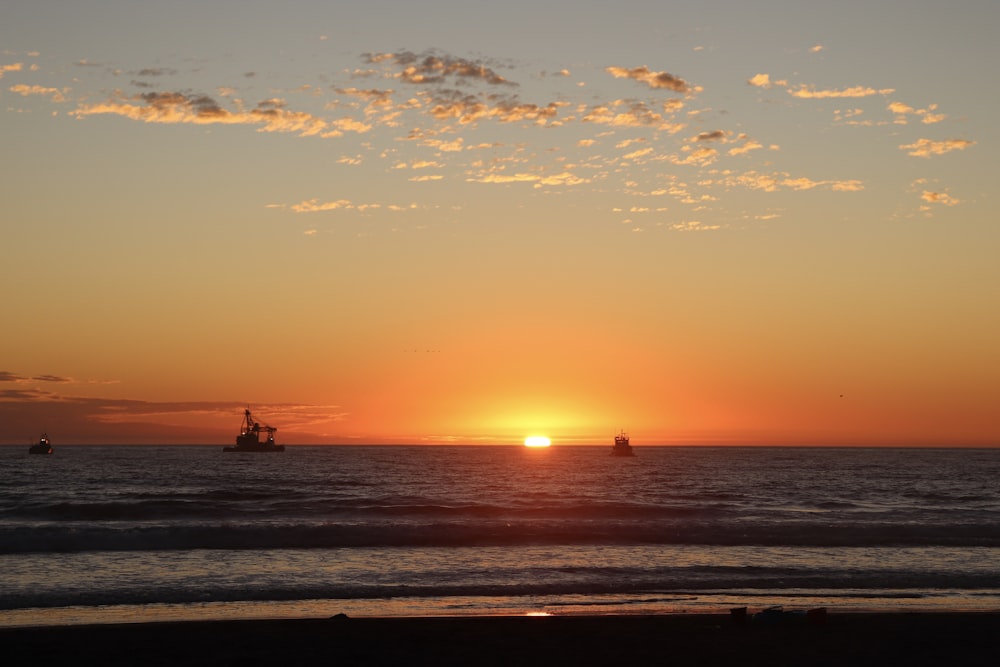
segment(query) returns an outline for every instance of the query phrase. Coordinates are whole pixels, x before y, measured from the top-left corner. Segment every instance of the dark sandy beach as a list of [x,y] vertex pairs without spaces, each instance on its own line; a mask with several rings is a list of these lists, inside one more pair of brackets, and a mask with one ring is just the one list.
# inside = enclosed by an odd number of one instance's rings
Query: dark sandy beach
[[945,613],[830,614],[811,623],[800,615],[788,615],[773,622],[749,621],[742,625],[726,615],[425,618],[346,618],[258,621],[225,621],[0,629],[0,652],[8,665],[584,665],[589,664],[736,665],[995,665],[1000,657],[1000,612],[996,613]]

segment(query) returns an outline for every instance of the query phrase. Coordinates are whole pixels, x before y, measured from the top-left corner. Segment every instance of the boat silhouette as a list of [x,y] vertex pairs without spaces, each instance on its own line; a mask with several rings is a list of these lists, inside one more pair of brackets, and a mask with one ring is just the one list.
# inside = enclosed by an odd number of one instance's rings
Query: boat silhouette
[[[240,434],[236,438],[236,445],[224,447],[222,452],[284,452],[284,445],[275,444],[274,434],[278,429],[265,424],[261,425],[253,419],[250,409],[246,408]],[[266,439],[261,442],[260,437],[262,433],[266,433]]]
[[630,443],[629,437],[623,429],[615,438],[614,445],[611,454],[612,456],[627,457],[631,457],[635,455]]
[[40,437],[39,442],[30,446],[29,449],[29,454],[44,455],[49,455],[53,454],[53,449],[46,433],[43,433]]

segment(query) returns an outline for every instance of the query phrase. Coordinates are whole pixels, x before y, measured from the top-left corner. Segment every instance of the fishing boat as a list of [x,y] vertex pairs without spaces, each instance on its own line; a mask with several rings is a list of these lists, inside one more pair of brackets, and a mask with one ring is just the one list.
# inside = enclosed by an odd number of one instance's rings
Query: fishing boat
[[611,452],[612,456],[630,457],[635,455],[630,443],[629,437],[623,429],[619,434],[615,436],[614,446]]
[[[283,452],[286,447],[275,443],[274,434],[278,429],[265,424],[262,425],[254,420],[248,407],[245,412],[240,434],[236,438],[236,445],[224,447],[223,452]],[[260,438],[262,433],[266,434],[266,439],[262,442]]]
[[46,433],[43,433],[40,437],[39,442],[30,446],[29,449],[29,454],[45,455],[49,455],[53,454],[53,449]]

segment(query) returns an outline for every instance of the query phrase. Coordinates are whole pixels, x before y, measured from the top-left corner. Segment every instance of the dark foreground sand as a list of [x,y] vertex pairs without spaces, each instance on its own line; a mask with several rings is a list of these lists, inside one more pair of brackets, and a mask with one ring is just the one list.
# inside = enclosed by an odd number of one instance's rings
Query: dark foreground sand
[[944,614],[935,613],[831,614],[814,622],[790,614],[773,622],[736,622],[727,615],[706,615],[357,619],[343,617],[318,620],[229,621],[0,629],[0,660],[6,665],[452,665],[766,665],[773,667],[788,665],[1000,665],[1000,612]]

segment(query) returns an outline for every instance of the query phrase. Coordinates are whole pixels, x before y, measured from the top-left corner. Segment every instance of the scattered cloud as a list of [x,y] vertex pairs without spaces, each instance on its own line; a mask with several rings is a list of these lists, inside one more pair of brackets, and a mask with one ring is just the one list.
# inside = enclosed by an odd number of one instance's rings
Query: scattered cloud
[[687,93],[692,91],[691,87],[686,81],[667,72],[659,72],[651,71],[647,66],[643,66],[630,69],[612,66],[606,68],[606,71],[616,78],[629,78],[647,84],[650,88],[659,89],[665,89],[680,93]]
[[787,80],[782,80],[772,81],[767,73],[759,73],[747,80],[748,84],[753,86],[767,89],[773,86],[783,87],[787,87],[788,83]]
[[934,204],[938,204],[948,206],[954,206],[960,204],[960,200],[954,198],[949,194],[942,192],[934,192],[924,190],[921,195],[921,199],[926,202]]
[[[405,152],[388,144],[376,151],[371,138],[350,147],[334,162],[340,166],[365,169],[382,160],[389,171],[428,171],[401,176],[414,187],[448,179],[487,184],[529,184],[536,188],[570,187],[620,176],[624,191],[641,197],[668,195],[697,212],[716,206],[717,190],[737,187],[767,192],[824,190],[851,193],[865,188],[858,179],[832,180],[774,170],[768,157],[755,169],[739,169],[727,160],[739,160],[744,166],[760,150],[779,151],[777,141],[761,141],[725,126],[726,111],[708,106],[686,110],[692,94],[704,91],[670,72],[641,67],[605,67],[605,73],[642,84],[649,90],[682,93],[678,96],[602,100],[598,94],[578,100],[565,90],[555,99],[524,100],[522,87],[507,74],[518,70],[513,64],[479,58],[463,58],[435,51],[403,51],[362,55],[366,68],[343,72],[348,81],[332,84],[305,83],[254,103],[245,101],[239,85],[216,85],[214,96],[186,90],[152,90],[155,80],[176,75],[179,71],[165,66],[134,69],[130,73],[145,80],[132,83],[134,92],[116,90],[96,102],[81,95],[70,114],[78,119],[105,114],[147,123],[248,126],[260,131],[328,139],[379,133],[378,138],[407,143],[414,148]],[[934,103],[918,109],[895,99],[884,106],[894,119],[872,117],[860,101],[834,112],[835,124],[871,126],[912,122],[937,123],[945,118]],[[891,95],[895,89],[860,85],[828,90],[757,72],[746,84],[763,89],[782,88],[798,99],[860,99]],[[409,210],[415,205],[353,202],[335,196],[267,206],[302,213],[342,211]],[[966,148],[974,141],[919,139],[899,146],[913,156],[928,157]],[[538,128],[553,137],[546,148],[526,140],[507,143],[489,124]],[[21,83],[9,89],[14,93],[66,103],[72,90]],[[663,169],[685,176],[666,187],[659,184],[640,185],[643,173],[664,179]],[[533,79],[571,76],[568,68],[533,74]],[[393,81],[392,85],[343,85],[359,79]],[[555,133],[574,125],[578,133],[567,141]],[[619,149],[605,154],[598,149],[604,142]],[[711,127],[682,135],[692,125]],[[19,71],[20,65],[6,65],[3,71]],[[579,136],[590,125],[590,136]],[[486,128],[493,135],[476,135]]]
[[111,114],[149,123],[162,123],[256,125],[264,132],[287,132],[305,136],[339,136],[343,131],[366,132],[371,127],[351,119],[328,121],[308,113],[288,110],[284,101],[274,98],[262,101],[252,110],[228,110],[206,95],[190,95],[178,92],[151,92],[125,97],[119,91],[109,100],[95,104],[83,104],[70,114],[78,118],[102,114]]
[[797,89],[793,90],[789,89],[788,93],[795,97],[807,99],[850,98],[857,98],[881,95],[888,95],[896,91],[890,88],[878,89],[862,86],[856,86],[839,90],[816,90],[812,86],[802,85]]
[[20,382],[26,380],[27,378],[18,374],[7,371],[0,371],[0,382]]
[[433,52],[426,52],[419,54],[407,51],[395,53],[366,54],[368,64],[392,63],[403,68],[397,75],[401,81],[412,84],[440,84],[452,79],[458,82],[481,82],[493,85],[516,86],[481,61],[474,61],[446,55],[439,55]]
[[726,187],[736,187],[767,192],[776,192],[784,190],[805,191],[820,188],[838,192],[855,192],[864,190],[864,184],[859,180],[816,180],[805,177],[794,177],[785,172],[763,173],[752,170],[738,174],[726,174],[719,180],[720,184]]
[[62,103],[66,101],[65,96],[69,89],[65,88],[61,90],[56,88],[45,87],[37,85],[28,85],[20,84],[8,87],[10,91],[24,96],[29,96],[36,95],[48,97],[53,103]]
[[23,63],[11,63],[13,64],[0,65],[0,80],[4,77],[5,74],[12,72],[17,72],[23,70]]
[[335,210],[352,210],[364,212],[370,210],[383,209],[395,211],[401,211],[417,208],[417,204],[403,205],[389,205],[377,203],[356,203],[346,199],[323,202],[318,199],[311,199],[289,207],[296,213],[310,213]]
[[940,141],[935,141],[930,139],[922,138],[911,144],[900,145],[899,149],[908,151],[907,155],[927,158],[933,155],[941,155],[958,150],[963,150],[975,144],[974,141],[959,139],[951,139]]
[[691,141],[698,142],[704,142],[725,141],[727,136],[725,132],[721,130],[716,130],[709,132],[704,132],[700,133],[691,139]]
[[908,116],[918,116],[923,124],[934,124],[943,121],[948,117],[944,114],[934,113],[939,105],[933,104],[923,109],[916,109],[903,103],[894,101],[887,106],[888,110],[895,115],[894,123],[904,125],[908,123]]
[[499,171],[478,176],[470,176],[467,181],[472,182],[490,184],[531,183],[536,187],[547,186],[569,186],[578,185],[590,182],[590,180],[576,176],[568,172],[550,175],[538,173],[524,173],[506,174]]

